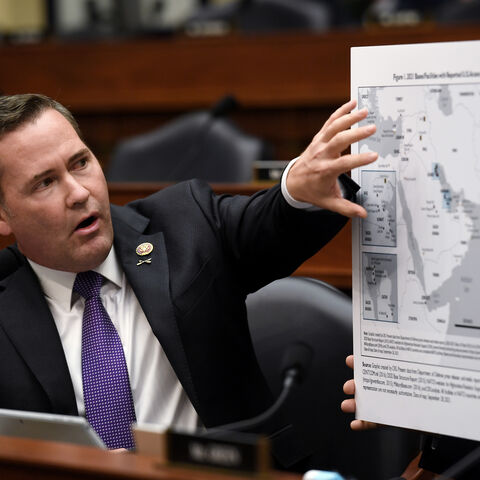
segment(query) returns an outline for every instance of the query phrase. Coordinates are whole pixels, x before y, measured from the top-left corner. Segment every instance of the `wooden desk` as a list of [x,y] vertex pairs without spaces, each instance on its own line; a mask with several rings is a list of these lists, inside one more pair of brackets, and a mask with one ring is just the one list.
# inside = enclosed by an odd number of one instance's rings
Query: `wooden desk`
[[[32,478],[39,480],[60,480],[83,479],[87,480],[102,479],[142,480],[151,479],[174,480],[221,480],[234,479],[238,480],[247,479],[252,480],[252,477],[219,473],[213,473],[202,470],[192,470],[181,468],[164,467],[153,457],[127,453],[115,453],[88,447],[83,447],[70,444],[6,437],[0,436],[0,479],[5,480],[21,480]],[[278,472],[272,472],[272,480],[298,480],[299,476]]]

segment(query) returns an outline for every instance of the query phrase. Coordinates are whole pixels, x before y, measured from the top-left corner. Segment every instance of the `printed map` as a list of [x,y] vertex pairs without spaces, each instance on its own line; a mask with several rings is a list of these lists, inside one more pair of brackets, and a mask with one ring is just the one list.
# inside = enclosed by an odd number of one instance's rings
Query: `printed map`
[[377,124],[377,134],[359,143],[359,151],[378,151],[378,161],[360,171],[361,201],[368,212],[368,218],[362,222],[360,247],[362,263],[363,319],[394,322],[408,326],[409,330],[430,331],[438,333],[480,337],[480,154],[480,84],[463,84],[363,87],[358,90],[359,108],[367,107],[369,114],[365,122]]

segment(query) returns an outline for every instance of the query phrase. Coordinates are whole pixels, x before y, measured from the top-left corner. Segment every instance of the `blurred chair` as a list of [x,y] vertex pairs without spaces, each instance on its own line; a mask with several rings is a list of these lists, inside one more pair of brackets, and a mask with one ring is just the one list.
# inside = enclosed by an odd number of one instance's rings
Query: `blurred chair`
[[349,424],[353,417],[340,412],[340,403],[345,397],[342,391],[343,383],[353,375],[345,365],[345,357],[352,352],[352,305],[350,297],[326,283],[313,279],[301,277],[288,277],[274,282],[247,297],[247,308],[249,325],[257,358],[274,396],[278,396],[281,390],[283,373],[281,366],[283,354],[291,344],[306,343],[313,351],[313,359],[302,384],[293,390],[282,411],[283,416],[292,423],[295,442],[287,452],[292,463],[309,454],[307,459],[290,468],[301,472],[312,468],[336,470],[345,475],[352,475],[357,479],[382,480],[400,474],[418,449],[418,435],[404,430],[383,428],[362,432],[350,431]]
[[209,111],[201,111],[187,114],[153,131],[123,141],[116,147],[106,173],[107,181],[160,181],[173,182],[196,178],[211,182],[250,182],[253,178],[254,162],[270,158],[269,146],[260,139],[241,131],[238,127],[224,117],[237,104],[231,96],[221,100]]
[[480,0],[475,0],[461,1],[457,0],[448,2],[444,1],[437,7],[437,11],[435,16],[435,20],[441,23],[457,23],[461,24],[474,23],[478,23],[480,19]]
[[235,3],[224,6],[207,6],[202,8],[190,19],[188,28],[193,31],[201,29],[195,27],[216,22],[222,22],[233,26],[242,31],[251,32],[261,32],[285,30],[297,30],[326,31],[331,25],[331,12],[328,3],[317,0],[241,0]]

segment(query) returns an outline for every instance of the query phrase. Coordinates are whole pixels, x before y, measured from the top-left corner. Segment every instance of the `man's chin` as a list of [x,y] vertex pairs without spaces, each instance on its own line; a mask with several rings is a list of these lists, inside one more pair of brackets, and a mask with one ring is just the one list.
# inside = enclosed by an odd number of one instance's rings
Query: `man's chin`
[[91,270],[99,266],[107,257],[113,245],[113,235],[107,232],[102,235],[96,235],[91,238],[80,241],[76,241],[70,242],[70,251],[65,253],[64,259],[57,257],[57,266],[52,268],[75,273]]
[[101,245],[84,245],[73,259],[70,271],[72,271],[76,273],[93,269],[99,266],[107,257],[112,247],[112,242]]
[[19,241],[17,242],[19,250],[29,259],[38,264],[51,269],[76,273],[91,270],[99,266],[107,257],[113,245],[113,232],[105,232],[105,233],[81,242],[69,240],[57,243],[57,248],[53,248],[52,245],[39,245],[38,243],[26,244],[26,245]]

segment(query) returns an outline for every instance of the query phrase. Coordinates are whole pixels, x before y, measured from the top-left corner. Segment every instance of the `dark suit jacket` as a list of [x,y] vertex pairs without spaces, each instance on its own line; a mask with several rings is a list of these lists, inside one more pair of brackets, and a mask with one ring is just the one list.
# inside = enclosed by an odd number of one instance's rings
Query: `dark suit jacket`
[[[161,343],[179,379],[205,426],[210,427],[254,416],[268,407],[273,400],[257,364],[249,336],[244,300],[247,295],[273,280],[287,275],[331,239],[346,222],[345,218],[327,211],[311,213],[294,209],[285,202],[278,186],[250,197],[215,196],[205,183],[190,180],[123,207],[112,206],[115,252],[155,334]],[[20,409],[77,415],[73,388],[59,336],[37,279],[26,260],[14,248],[10,251],[20,266],[0,282],[0,408]],[[150,264],[137,265],[136,246],[147,241],[154,245]]]

